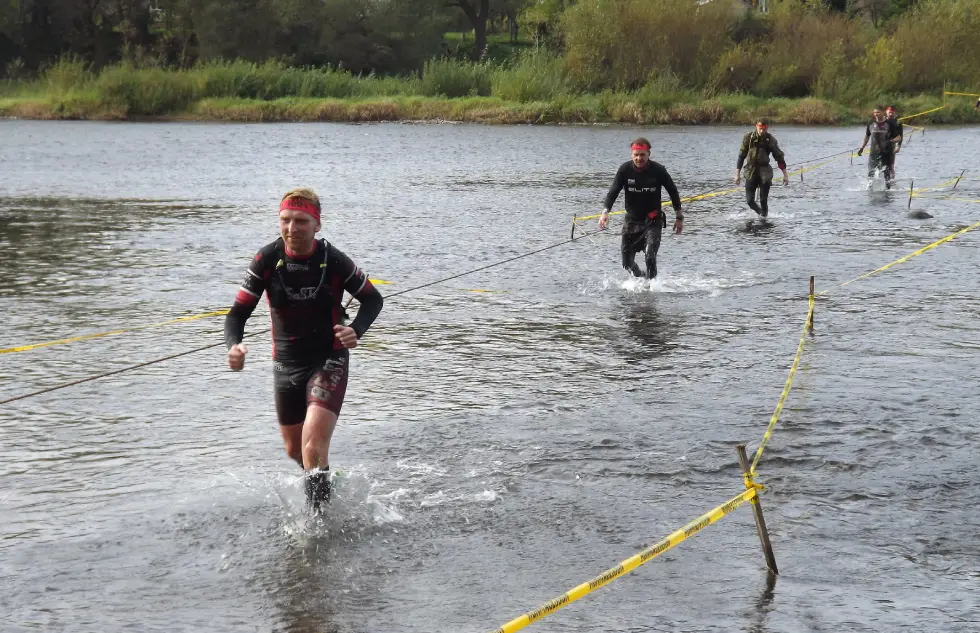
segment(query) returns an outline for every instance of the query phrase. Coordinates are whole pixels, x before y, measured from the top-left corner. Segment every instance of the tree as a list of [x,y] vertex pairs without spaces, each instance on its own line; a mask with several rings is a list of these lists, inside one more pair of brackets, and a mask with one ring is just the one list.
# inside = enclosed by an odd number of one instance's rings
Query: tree
[[472,53],[472,57],[477,60],[481,59],[486,51],[487,43],[487,26],[490,10],[490,0],[446,0],[446,6],[459,8],[466,16],[473,28],[475,41]]

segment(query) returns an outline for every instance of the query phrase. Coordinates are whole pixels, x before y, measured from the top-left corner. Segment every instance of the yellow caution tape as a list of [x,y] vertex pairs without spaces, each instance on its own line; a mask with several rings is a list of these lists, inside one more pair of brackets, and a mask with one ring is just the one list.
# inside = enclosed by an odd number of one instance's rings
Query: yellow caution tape
[[945,105],[918,113],[897,118],[901,121],[937,111],[949,107],[948,105]]
[[807,331],[812,322],[815,298],[811,295],[809,299],[809,308],[805,321],[802,335],[788,376],[781,395],[762,441],[754,456],[749,472],[752,477],[756,474],[756,468],[769,441],[791,390],[804,348]]
[[222,316],[227,314],[229,310],[220,310],[196,315],[181,317],[162,322],[139,326],[126,329],[121,329],[98,333],[88,334],[75,337],[14,347],[2,349],[0,349],[0,354],[28,351],[34,349],[75,342],[142,330],[155,327],[176,323],[217,316]]
[[980,203],[980,199],[974,199],[966,198],[955,196],[941,196],[929,198],[935,200],[949,200],[965,202],[974,203]]
[[883,266],[875,270],[871,271],[849,281],[843,283],[838,287],[843,287],[876,274],[884,271],[894,266],[907,261],[932,249],[961,235],[969,231],[980,228],[980,222],[976,223],[947,236],[920,249],[901,258]]
[[948,180],[941,183],[933,187],[913,189],[912,194],[914,198],[926,192],[938,190],[948,186],[956,182],[960,177],[953,177]]
[[[230,311],[226,309],[188,316],[180,317],[166,321],[146,325],[89,334],[57,340],[0,349],[0,354],[29,351],[35,349],[58,345],[71,343],[138,331],[171,324],[218,316],[225,316]],[[372,283],[384,285],[392,284],[392,282],[382,280],[370,279]]]
[[973,97],[980,97],[980,94],[969,93],[949,92],[944,92],[944,95],[968,96]]
[[635,555],[623,561],[616,567],[609,569],[593,579],[577,586],[560,596],[496,629],[493,633],[513,633],[577,600],[665,552],[706,527],[716,522],[743,504],[757,497],[758,491],[753,487],[695,519],[680,529]]

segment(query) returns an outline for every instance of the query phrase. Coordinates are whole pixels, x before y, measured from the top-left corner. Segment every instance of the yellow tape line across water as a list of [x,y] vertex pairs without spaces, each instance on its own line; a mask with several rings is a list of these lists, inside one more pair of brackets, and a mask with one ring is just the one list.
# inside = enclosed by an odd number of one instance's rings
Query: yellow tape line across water
[[750,477],[756,475],[756,468],[769,441],[791,390],[804,348],[808,328],[812,321],[815,297],[809,296],[809,307],[800,341],[783,390],[762,441],[754,456],[750,469]]
[[913,197],[916,197],[923,193],[938,190],[944,188],[956,182],[960,177],[954,177],[937,185],[932,187],[914,189],[912,193]]
[[716,522],[743,504],[757,497],[758,491],[753,487],[695,519],[680,529],[635,555],[623,561],[617,566],[607,570],[593,579],[577,586],[560,596],[532,611],[528,612],[496,629],[493,633],[513,633],[575,601],[658,556],[710,525]]
[[980,94],[969,93],[949,92],[944,92],[944,95],[968,96],[973,97],[980,97]]
[[897,118],[901,121],[937,111],[949,107],[948,105],[945,105],[918,113]]
[[843,287],[881,272],[887,270],[892,267],[905,262],[961,235],[975,229],[980,228],[980,222],[977,222],[926,246],[914,252],[874,270],[853,279],[840,284],[839,287]]
[[[138,331],[161,326],[211,317],[227,315],[229,310],[225,309],[190,316],[180,317],[166,321],[141,326],[89,334],[56,340],[6,348],[0,349],[0,354],[23,352],[35,349],[89,340]],[[388,285],[393,282],[372,279],[371,282],[375,284]]]
[[222,316],[227,314],[229,310],[220,310],[196,315],[181,317],[162,322],[129,328],[89,334],[63,339],[20,346],[0,349],[0,354],[28,351],[34,349],[104,337],[137,331],[170,324],[217,316]]

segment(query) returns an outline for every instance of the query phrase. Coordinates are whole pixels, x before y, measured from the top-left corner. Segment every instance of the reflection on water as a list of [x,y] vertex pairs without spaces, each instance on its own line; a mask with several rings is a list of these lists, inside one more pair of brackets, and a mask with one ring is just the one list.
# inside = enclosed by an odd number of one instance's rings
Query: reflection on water
[[[980,531],[976,409],[977,275],[977,240],[971,235],[862,283],[835,286],[978,221],[980,206],[931,198],[929,223],[906,218],[907,191],[867,192],[866,168],[843,159],[771,192],[772,220],[747,223],[742,189],[728,184],[742,128],[579,128],[364,125],[63,124],[4,121],[0,189],[0,348],[159,321],[228,307],[249,257],[276,236],[275,206],[283,191],[305,184],[320,192],[325,210],[324,234],[395,292],[568,239],[571,217],[595,213],[632,137],[647,135],[684,195],[731,187],[735,192],[688,204],[684,234],[663,236],[660,277],[653,283],[628,281],[619,267],[618,238],[613,231],[393,299],[352,357],[351,385],[331,448],[333,465],[360,472],[359,493],[332,505],[338,520],[324,534],[295,523],[300,489],[267,483],[298,475],[282,449],[272,407],[269,339],[256,336],[247,370],[228,373],[220,349],[194,354],[0,408],[0,575],[14,579],[2,602],[15,627],[71,631],[376,631],[489,630],[608,567],[701,513],[740,486],[730,444],[760,437],[784,384],[807,306],[805,289],[812,274],[827,291],[799,380],[759,469],[777,556],[787,576],[765,589],[752,518],[738,513],[643,570],[535,626],[617,632],[648,628],[700,631],[886,630],[901,633],[954,630],[976,609],[973,535]],[[221,320],[203,320],[0,356],[0,397],[221,341]],[[902,176],[936,184],[968,167],[949,158],[970,155],[978,137],[972,130],[939,131],[903,152]],[[785,128],[779,140],[796,157],[827,155],[853,144],[852,130]],[[399,148],[378,172],[374,147]],[[539,147],[562,147],[561,161],[542,160]],[[976,197],[977,183],[964,179],[965,195]],[[266,327],[258,314],[248,331]]]
[[681,315],[669,312],[658,307],[659,297],[645,293],[637,293],[621,304],[622,321],[625,326],[621,340],[623,355],[634,362],[656,362],[662,357],[667,355],[678,346],[678,335],[682,327],[683,319]]

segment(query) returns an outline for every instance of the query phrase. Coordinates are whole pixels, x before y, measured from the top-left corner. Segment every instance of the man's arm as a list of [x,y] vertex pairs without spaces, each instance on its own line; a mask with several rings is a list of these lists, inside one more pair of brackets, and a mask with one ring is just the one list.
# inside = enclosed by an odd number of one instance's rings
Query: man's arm
[[604,201],[603,208],[608,212],[611,210],[624,186],[625,186],[625,179],[624,168],[620,167],[617,171],[613,181],[607,194]]
[[871,135],[870,124],[866,127],[866,132],[863,140],[859,149],[857,153],[859,157],[862,155],[863,151],[869,140]]
[[743,168],[745,159],[746,159],[749,148],[751,133],[744,136],[741,144],[737,160],[736,168],[738,172]]
[[678,219],[683,219],[683,214],[681,208],[681,202],[678,190],[671,177],[665,168],[661,166],[659,176],[663,186],[670,198],[672,206]]
[[895,151],[897,154],[900,150],[903,141],[904,127],[901,122],[897,122],[893,127],[893,131],[895,135],[891,140],[895,147]]
[[603,206],[603,210],[600,216],[599,225],[599,229],[605,229],[608,223],[609,216],[608,215],[625,184],[625,165],[620,167],[617,171],[612,184],[605,198]]
[[266,287],[266,276],[263,270],[263,251],[260,251],[253,259],[246,272],[245,278],[237,293],[235,300],[226,317],[224,325],[224,337],[228,352],[228,362],[231,369],[237,371],[243,368],[247,348],[241,344],[244,337],[244,331],[246,322],[252,313]]
[[350,326],[358,339],[362,337],[380,314],[383,306],[383,297],[373,285],[365,272],[358,267],[348,256],[331,246],[331,252],[335,260],[336,269],[343,279],[343,288],[353,297],[357,299],[360,305],[357,315]]
[[748,153],[751,133],[744,135],[740,148],[736,166],[736,173],[734,179],[735,184],[739,184],[741,176],[741,171]]
[[778,141],[770,135],[770,149],[773,157],[776,159],[778,168],[782,171],[784,185],[788,184],[788,174],[786,170],[785,156],[778,144]]

